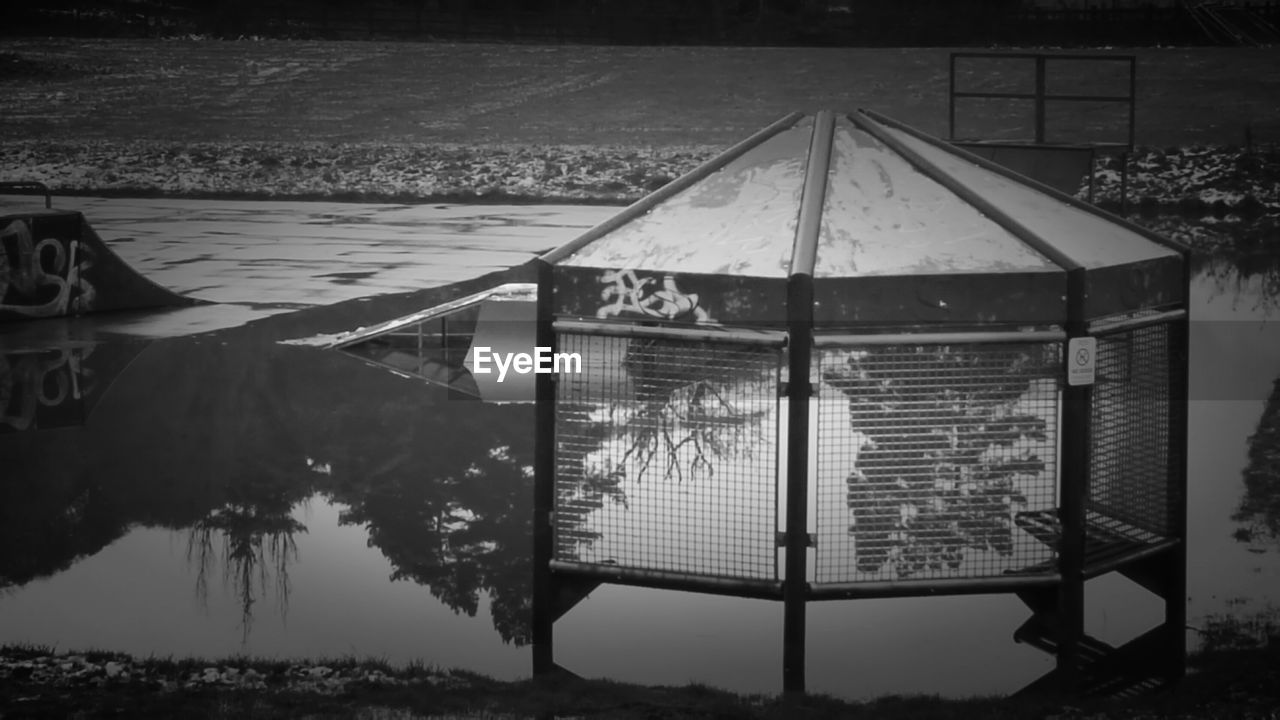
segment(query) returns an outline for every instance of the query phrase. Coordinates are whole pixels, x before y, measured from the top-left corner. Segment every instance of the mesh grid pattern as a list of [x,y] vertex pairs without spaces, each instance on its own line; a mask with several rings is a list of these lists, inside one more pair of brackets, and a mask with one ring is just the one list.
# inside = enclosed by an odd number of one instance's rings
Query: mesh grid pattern
[[815,377],[821,380],[818,404],[816,583],[990,577],[1040,564],[1053,558],[1053,550],[1016,526],[1015,514],[1056,508],[1061,343],[872,346],[824,350],[815,354]]
[[1091,482],[1088,495],[1088,506],[1090,510],[1160,537],[1167,537],[1170,531],[1172,500],[1168,485],[1172,479],[1169,435],[1172,406],[1170,394],[1170,336],[1168,324],[1158,324],[1097,337],[1096,375],[1091,422]]
[[582,356],[582,372],[561,374],[557,389],[555,558],[561,560],[722,577],[772,580],[778,577],[776,545],[779,349],[663,338],[653,339],[561,334],[558,351]]

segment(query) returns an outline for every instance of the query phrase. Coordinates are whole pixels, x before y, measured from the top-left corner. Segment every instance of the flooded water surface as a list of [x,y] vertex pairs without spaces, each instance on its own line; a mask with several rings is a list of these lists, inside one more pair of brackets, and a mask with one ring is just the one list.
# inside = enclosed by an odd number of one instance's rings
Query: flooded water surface
[[[252,341],[242,332],[148,341],[84,341],[51,347],[0,347],[0,642],[117,650],[145,656],[373,657],[464,668],[511,679],[529,676],[533,431],[533,405],[487,403],[333,350]],[[1264,462],[1280,440],[1280,304],[1272,286],[1280,269],[1202,260],[1194,278],[1190,437],[1190,616],[1193,626],[1207,615],[1265,608],[1280,589],[1280,552],[1273,534],[1276,480]],[[957,696],[1014,691],[1052,667],[1052,658],[1011,638],[1030,613],[1013,595],[824,602],[809,604],[808,687],[852,699],[915,691]],[[781,603],[604,585],[556,623],[556,662],[580,674],[644,683],[701,682],[746,692],[781,690],[782,607]],[[1163,620],[1160,601],[1127,581],[1103,578],[1089,584],[1089,632],[1110,643],[1124,642]],[[596,552],[625,553],[603,541]]]

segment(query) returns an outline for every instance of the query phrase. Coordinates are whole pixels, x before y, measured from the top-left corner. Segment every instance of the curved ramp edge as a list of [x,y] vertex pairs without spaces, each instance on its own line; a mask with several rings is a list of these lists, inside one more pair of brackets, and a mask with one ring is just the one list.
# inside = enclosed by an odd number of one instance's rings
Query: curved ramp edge
[[111,250],[79,211],[42,210],[0,215],[0,322],[28,319],[74,316],[92,312],[201,305],[199,300],[182,296],[144,277]]

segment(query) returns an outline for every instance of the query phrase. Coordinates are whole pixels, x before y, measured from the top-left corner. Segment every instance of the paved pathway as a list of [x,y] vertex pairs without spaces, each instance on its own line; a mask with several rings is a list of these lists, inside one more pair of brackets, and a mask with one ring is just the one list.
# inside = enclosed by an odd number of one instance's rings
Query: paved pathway
[[534,255],[568,241],[619,211],[616,207],[582,206],[405,205],[304,202],[104,199],[69,197],[55,199],[54,207],[80,210],[108,245],[141,274],[177,292],[220,304],[149,315],[145,318],[94,316],[99,330],[151,337],[185,334],[241,324],[266,315],[373,295],[416,290],[460,281],[521,264]]

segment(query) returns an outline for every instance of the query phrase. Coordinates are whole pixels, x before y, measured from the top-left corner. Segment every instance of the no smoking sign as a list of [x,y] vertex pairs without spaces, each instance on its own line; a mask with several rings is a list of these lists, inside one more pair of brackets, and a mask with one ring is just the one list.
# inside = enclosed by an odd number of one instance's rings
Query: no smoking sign
[[1086,385],[1092,385],[1095,381],[1096,359],[1096,339],[1092,337],[1078,337],[1069,339],[1067,354],[1068,384],[1073,386]]

